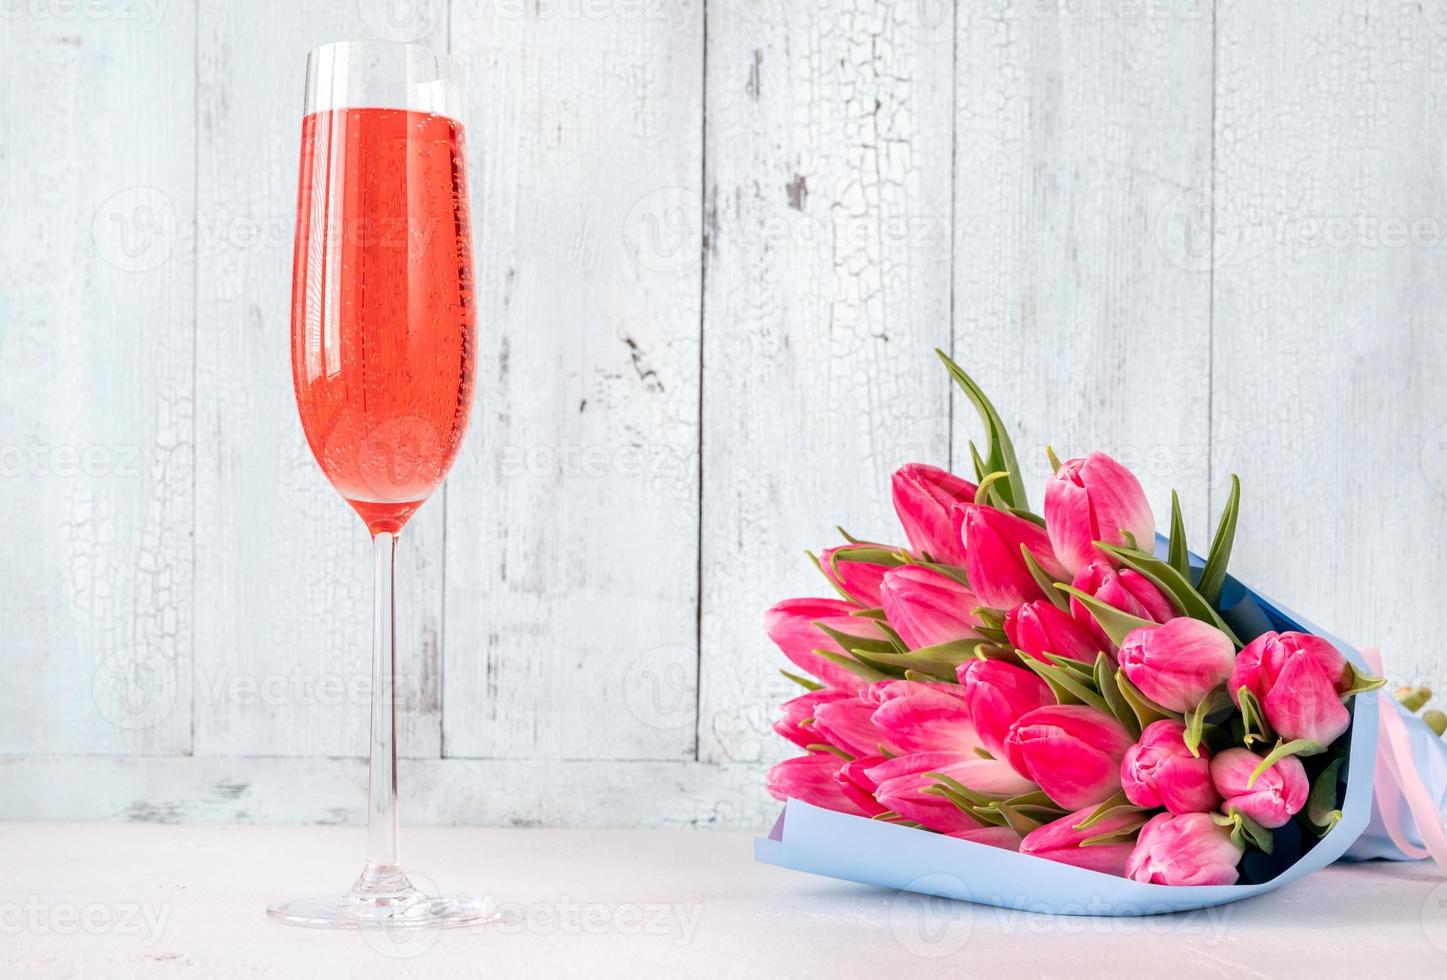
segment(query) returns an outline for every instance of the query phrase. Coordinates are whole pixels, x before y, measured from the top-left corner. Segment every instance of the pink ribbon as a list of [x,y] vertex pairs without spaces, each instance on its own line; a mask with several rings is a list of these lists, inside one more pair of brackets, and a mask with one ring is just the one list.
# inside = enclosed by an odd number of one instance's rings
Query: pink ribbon
[[[1442,868],[1447,869],[1447,827],[1434,799],[1424,785],[1413,760],[1411,740],[1402,717],[1385,694],[1380,694],[1379,727],[1379,758],[1386,765],[1377,767],[1374,780],[1375,798],[1387,832],[1394,845],[1410,858],[1418,860],[1430,857]],[[1425,848],[1414,845],[1406,839],[1400,803],[1404,799],[1421,835]],[[1373,672],[1384,677],[1380,650],[1365,647],[1362,651]]]

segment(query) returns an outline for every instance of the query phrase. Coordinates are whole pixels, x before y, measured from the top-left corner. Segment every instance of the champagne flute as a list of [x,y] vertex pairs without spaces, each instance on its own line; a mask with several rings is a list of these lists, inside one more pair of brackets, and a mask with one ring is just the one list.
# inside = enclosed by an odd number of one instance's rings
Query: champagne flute
[[313,927],[407,928],[469,925],[496,917],[488,905],[471,899],[430,896],[414,886],[398,864],[394,677],[396,649],[394,580],[398,535],[409,518],[441,484],[461,445],[472,401],[475,341],[469,223],[458,82],[446,56],[421,45],[366,41],[325,44],[308,55],[292,297],[292,361],[295,395],[306,440],[326,477],[366,524],[373,538],[375,579],[368,834],[366,866],[349,892],[270,905],[268,915],[285,923]]

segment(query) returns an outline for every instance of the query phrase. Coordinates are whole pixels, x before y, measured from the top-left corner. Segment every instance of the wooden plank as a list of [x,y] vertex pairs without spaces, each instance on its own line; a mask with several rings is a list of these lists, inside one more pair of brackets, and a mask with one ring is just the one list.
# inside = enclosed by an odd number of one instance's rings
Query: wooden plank
[[[780,805],[759,792],[766,773],[760,765],[704,765],[690,761],[549,760],[404,760],[399,775],[404,825],[578,826],[597,827],[683,827],[763,830],[776,818]],[[202,756],[143,760],[123,757],[37,755],[0,757],[0,820],[96,820],[142,822],[365,824],[367,765],[360,759]]]
[[445,752],[450,757],[541,758],[692,758],[694,751],[699,269],[697,210],[701,152],[702,18],[652,15],[658,7],[599,9],[596,17],[559,16],[558,9],[465,4],[454,9],[455,46],[472,70],[467,98],[480,330],[474,428],[448,488]]
[[189,235],[194,213],[192,4],[176,3],[164,9],[18,8],[7,13],[0,41],[0,253],[6,269],[0,339],[0,505],[6,516],[6,557],[0,577],[0,630],[10,668],[0,734],[3,752],[185,753],[190,747],[193,420],[192,411],[193,255]]
[[1216,130],[1215,439],[1243,475],[1244,495],[1235,567],[1240,575],[1348,640],[1381,647],[1394,680],[1444,686],[1436,564],[1447,533],[1447,410],[1441,379],[1447,375],[1447,254],[1440,124],[1447,69],[1447,21],[1439,4],[1293,3],[1233,6],[1220,24]]
[[[960,5],[957,65],[955,355],[992,396],[1014,438],[1034,508],[1041,508],[1049,442],[1064,459],[1098,449],[1117,457],[1141,476],[1161,528],[1168,529],[1170,490],[1178,487],[1193,545],[1206,545],[1210,438],[1210,278],[1180,241],[1177,216],[1210,190],[1212,19],[1208,4],[1020,5]],[[984,433],[967,400],[955,399],[957,443]]]
[[786,596],[829,594],[801,552],[840,542],[832,527],[841,523],[857,536],[899,538],[887,489],[891,471],[912,459],[947,461],[949,424],[946,379],[930,350],[949,342],[951,94],[952,54],[949,31],[916,18],[926,5],[865,2],[847,11],[805,4],[711,5],[708,10],[706,256],[700,739],[702,760],[746,761],[789,754],[769,728],[778,703],[790,692],[776,669],[785,662],[762,635],[763,611]]
[[[314,5],[271,0],[262,4],[203,3],[200,18],[197,397],[200,440],[196,487],[197,608],[196,679],[196,746],[197,754],[366,755],[371,617],[371,546],[363,525],[324,479],[303,438],[290,379],[289,315],[293,230],[306,52],[322,42],[366,35],[376,18],[375,6],[332,0]],[[433,500],[412,519],[403,536],[398,575],[399,752],[436,757],[440,751],[440,642],[443,595],[443,503]],[[445,24],[439,19],[424,41],[445,45]]]

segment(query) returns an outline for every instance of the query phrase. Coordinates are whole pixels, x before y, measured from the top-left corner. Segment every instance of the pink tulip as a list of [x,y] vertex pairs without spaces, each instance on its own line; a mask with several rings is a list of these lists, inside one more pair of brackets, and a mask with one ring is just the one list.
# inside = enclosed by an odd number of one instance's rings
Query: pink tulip
[[830,753],[816,753],[785,760],[774,766],[768,774],[767,791],[775,798],[782,801],[792,798],[816,806],[839,812],[867,816],[872,816],[845,794],[834,777],[845,761]]
[[830,688],[825,688],[800,695],[784,702],[781,707],[782,716],[773,726],[775,732],[802,748],[822,742],[821,736],[813,728],[814,715],[817,708],[829,702],[851,697],[848,693]]
[[859,696],[866,701],[879,705],[902,698],[930,694],[936,694],[963,699],[963,692],[959,684],[943,682],[925,682],[897,679],[885,679],[869,685],[859,691]]
[[877,707],[857,697],[847,697],[842,699],[828,701],[817,706],[814,715],[814,723],[810,726],[816,735],[815,741],[837,747],[855,757],[880,754],[881,748],[896,751],[895,747],[887,743],[884,736],[870,720]]
[[963,503],[955,508],[954,517],[965,547],[967,576],[976,595],[987,607],[1007,609],[1045,596],[1022,557],[1022,544],[1051,578],[1064,581],[1068,576],[1052,550],[1045,530],[1032,522],[992,507]]
[[1097,653],[1111,649],[1110,643],[1101,635],[1047,600],[1036,600],[1016,607],[1006,614],[1003,626],[1006,634],[1012,645],[1039,660],[1049,662],[1046,653],[1093,665],[1097,658]]
[[1133,741],[1120,723],[1108,714],[1084,705],[1055,705],[1035,709],[1020,717],[1010,728],[1005,744],[1006,758],[1018,773],[1036,782],[1049,798],[1062,807],[1073,810],[1101,803],[1120,789],[1120,770],[1122,758]]
[[977,829],[953,832],[947,835],[956,838],[1012,851],[1018,851],[1021,843],[1021,836],[1008,826],[982,826]]
[[872,816],[885,812],[886,808],[878,803],[874,796],[877,784],[866,775],[867,770],[882,764],[887,759],[883,756],[876,755],[857,758],[842,765],[835,773],[834,777],[844,795],[849,798],[865,815]]
[[951,834],[980,828],[980,822],[962,812],[943,796],[927,791],[937,780],[925,774],[933,772],[941,773],[979,793],[1007,797],[1034,791],[1034,785],[1016,774],[1005,763],[980,758],[962,759],[949,753],[916,753],[889,760],[866,771],[865,775],[876,783],[875,797],[881,805],[905,818],[942,833]]
[[957,671],[970,719],[981,745],[997,759],[1006,759],[1006,737],[1012,724],[1029,711],[1056,703],[1054,696],[1045,681],[1031,671],[1001,660],[976,660],[963,663]]
[[844,634],[869,639],[882,640],[887,638],[875,620],[850,614],[858,608],[842,600],[818,598],[786,599],[770,609],[765,616],[766,633],[791,662],[830,687],[852,693],[867,683],[861,677],[813,652],[820,649],[843,652],[837,643],[814,624],[820,622]]
[[1149,698],[1168,710],[1182,712],[1191,711],[1214,689],[1230,676],[1235,662],[1235,647],[1228,635],[1211,625],[1188,617],[1178,617],[1159,626],[1134,630],[1124,639],[1118,654],[1118,662],[1126,677]]
[[1126,865],[1126,875],[1136,881],[1169,885],[1231,885],[1238,880],[1237,866],[1244,854],[1244,848],[1232,841],[1230,829],[1218,826],[1209,813],[1190,813],[1178,815],[1163,813],[1152,818],[1142,829]]
[[1210,772],[1216,788],[1224,799],[1223,813],[1240,812],[1265,828],[1274,829],[1283,826],[1305,806],[1310,792],[1310,785],[1303,765],[1294,755],[1281,758],[1249,785],[1252,773],[1262,761],[1261,757],[1244,748],[1231,748],[1221,752],[1211,761]]
[[964,548],[955,529],[951,510],[956,503],[972,503],[975,498],[975,485],[946,471],[924,464],[914,463],[902,467],[893,474],[892,487],[894,506],[912,550],[918,555],[928,555],[933,561],[963,567],[965,558]]
[[1088,457],[1066,461],[1047,482],[1044,504],[1044,515],[1051,545],[1060,561],[1072,575],[1091,562],[1104,557],[1094,544],[1097,540],[1112,545],[1127,545],[1126,533],[1132,536],[1137,546],[1149,552],[1154,545],[1155,523],[1151,509],[1139,482],[1129,470],[1103,453],[1093,451]]
[[973,593],[950,577],[920,565],[907,565],[889,570],[884,576],[880,590],[881,603],[890,625],[911,650],[981,635],[974,629],[982,623],[971,611],[981,605]]
[[1124,876],[1127,860],[1134,847],[1133,843],[1081,845],[1084,840],[1118,831],[1139,819],[1139,814],[1129,810],[1113,812],[1087,828],[1077,830],[1075,825],[1084,822],[1095,809],[1089,806],[1044,825],[1028,833],[1020,843],[1019,852],[1057,862],[1117,876]]
[[1136,745],[1127,750],[1121,765],[1121,784],[1127,799],[1136,806],[1151,809],[1164,807],[1172,813],[1207,812],[1214,811],[1221,800],[1212,781],[1212,758],[1203,746],[1200,757],[1193,756],[1184,741],[1185,725],[1167,718],[1147,725]]
[[975,751],[982,743],[970,717],[965,700],[959,696],[938,691],[928,690],[922,693],[891,699],[874,709],[871,718],[872,727],[893,751],[903,753],[947,753],[963,759],[979,756]]
[[1341,698],[1351,686],[1352,674],[1344,657],[1330,642],[1316,636],[1295,632],[1277,633],[1269,631],[1248,644],[1237,657],[1228,685],[1232,699],[1239,705],[1239,690],[1245,686],[1256,696],[1271,727],[1286,740],[1307,739],[1324,746],[1329,745],[1346,730],[1350,723],[1350,716]]
[[[822,570],[828,579],[851,599],[863,607],[872,609],[880,607],[880,587],[885,573],[895,566],[851,558],[851,553],[857,553],[861,546],[844,545],[826,549],[821,554],[819,559]],[[888,550],[889,546],[870,544],[870,548],[882,548]]]
[[[1105,561],[1096,560],[1079,570],[1072,583],[1073,587],[1116,609],[1138,618],[1164,624],[1178,615],[1172,603],[1156,585],[1144,576],[1128,568],[1118,570]],[[1071,597],[1071,612],[1076,619],[1093,627],[1097,623],[1079,599]]]

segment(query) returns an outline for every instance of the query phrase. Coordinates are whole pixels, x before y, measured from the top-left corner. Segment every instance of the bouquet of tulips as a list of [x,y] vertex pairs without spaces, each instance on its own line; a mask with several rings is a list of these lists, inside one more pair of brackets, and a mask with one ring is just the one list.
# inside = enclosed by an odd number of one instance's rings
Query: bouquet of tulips
[[1137,477],[1103,452],[1060,462],[1052,451],[1041,516],[1031,512],[1013,447],[994,407],[967,374],[940,352],[952,376],[978,410],[989,436],[983,454],[972,444],[973,482],[923,463],[903,466],[892,477],[893,500],[907,547],[847,539],[814,560],[841,598],[786,599],[768,611],[767,632],[797,669],[783,672],[806,690],[785,703],[775,731],[805,752],[772,768],[767,785],[773,796],[1147,883],[1174,886],[1268,882],[1307,854],[1341,819],[1355,697],[1385,683],[1355,666],[1333,642],[1311,631],[1272,629],[1270,620],[1238,616],[1223,598],[1227,566],[1236,532],[1240,487],[1236,478],[1204,561],[1188,552],[1178,498],[1173,495],[1169,535],[1158,540],[1155,519]]

